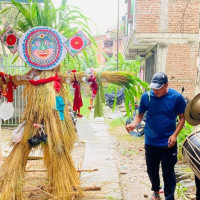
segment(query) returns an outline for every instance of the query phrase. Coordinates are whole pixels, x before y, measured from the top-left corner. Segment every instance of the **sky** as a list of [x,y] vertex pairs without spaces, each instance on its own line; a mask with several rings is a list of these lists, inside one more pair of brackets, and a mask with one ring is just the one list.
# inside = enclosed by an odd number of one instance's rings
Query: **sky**
[[[105,34],[107,30],[107,28],[112,27],[117,27],[117,18],[118,4],[118,0],[68,0],[67,3],[69,5],[75,6],[79,8],[85,16],[91,19],[95,22],[96,26],[92,23],[88,22],[91,30],[94,35],[99,34]],[[119,20],[121,20],[121,18],[126,12],[126,7],[125,0],[119,0]],[[96,27],[97,25],[98,29]]]

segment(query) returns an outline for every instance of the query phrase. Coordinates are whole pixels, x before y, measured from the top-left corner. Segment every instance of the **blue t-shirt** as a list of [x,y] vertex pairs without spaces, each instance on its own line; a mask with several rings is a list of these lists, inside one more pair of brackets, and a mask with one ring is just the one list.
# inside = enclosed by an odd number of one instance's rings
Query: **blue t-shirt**
[[156,97],[153,91],[152,89],[150,93],[150,98],[147,92],[145,92],[142,96],[139,108],[139,113],[145,113],[147,110],[145,129],[145,143],[149,145],[158,146],[168,146],[168,141],[169,137],[173,134],[176,128],[176,119],[178,114],[183,114],[185,110],[186,105],[185,101],[183,97],[180,93],[173,89],[169,88],[168,93],[165,95],[161,97]]

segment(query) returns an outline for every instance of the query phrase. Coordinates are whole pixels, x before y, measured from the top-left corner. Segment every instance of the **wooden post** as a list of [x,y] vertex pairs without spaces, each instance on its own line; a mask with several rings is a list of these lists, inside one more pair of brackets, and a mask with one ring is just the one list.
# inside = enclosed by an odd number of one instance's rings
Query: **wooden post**
[[[79,174],[79,176],[81,172],[91,172],[98,171],[98,169],[77,169],[77,171]],[[25,172],[45,172],[48,170],[44,169],[26,169]]]

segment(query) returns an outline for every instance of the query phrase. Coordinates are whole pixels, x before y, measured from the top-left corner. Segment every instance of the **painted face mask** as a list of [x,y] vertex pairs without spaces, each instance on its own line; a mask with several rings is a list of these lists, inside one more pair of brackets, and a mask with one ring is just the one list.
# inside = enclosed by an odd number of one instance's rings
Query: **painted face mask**
[[36,27],[29,30],[20,38],[19,45],[19,52],[20,56],[27,64],[33,68],[41,70],[47,70],[52,69],[59,65],[60,63],[64,58],[66,54],[66,50],[63,46],[62,44],[64,40],[64,37],[55,30],[51,28],[47,27]]
[[54,57],[56,52],[56,47],[54,39],[50,35],[46,34],[41,34],[34,38],[34,39],[30,44],[30,48],[33,55],[32,54],[34,60],[40,59],[44,61],[42,62],[46,62],[46,60],[48,60]]

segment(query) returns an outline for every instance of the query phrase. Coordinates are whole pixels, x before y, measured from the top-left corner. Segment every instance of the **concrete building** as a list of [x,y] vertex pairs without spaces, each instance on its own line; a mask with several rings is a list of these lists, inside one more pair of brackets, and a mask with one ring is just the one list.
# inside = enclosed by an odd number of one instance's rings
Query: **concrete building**
[[[114,55],[116,58],[117,54],[117,27],[110,27],[109,29],[108,27],[106,34],[97,36],[94,37],[97,44],[97,62],[98,62],[100,66],[105,66],[106,61],[107,61],[104,55],[105,54],[106,54],[110,57],[112,57]],[[123,54],[125,37],[124,28],[124,24],[122,23],[120,23],[120,27],[118,39],[118,51]]]
[[170,87],[180,91],[183,86],[185,89],[184,95],[191,98],[200,91],[199,83],[200,81],[199,48],[200,36],[199,32],[200,30],[200,0],[125,0],[128,9],[127,20],[128,36],[124,52],[127,59],[135,59],[136,55],[141,55],[141,74],[146,82],[150,82],[152,75],[156,72],[162,71],[168,73]]

